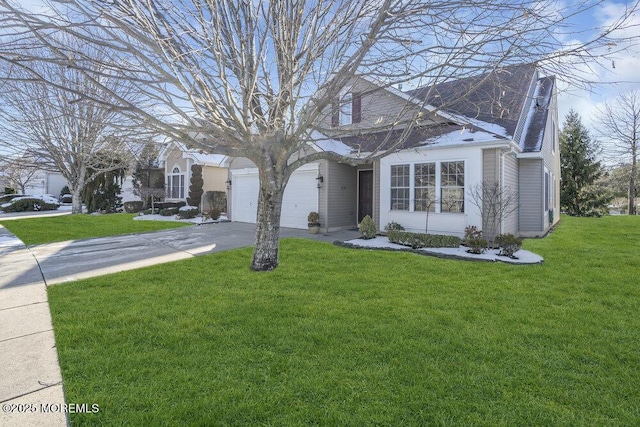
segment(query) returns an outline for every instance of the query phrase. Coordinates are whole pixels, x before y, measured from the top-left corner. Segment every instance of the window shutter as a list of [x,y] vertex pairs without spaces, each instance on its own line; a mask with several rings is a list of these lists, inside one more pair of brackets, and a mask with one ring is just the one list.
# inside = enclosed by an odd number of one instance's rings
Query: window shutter
[[331,126],[334,127],[338,127],[340,118],[339,115],[339,103],[337,99],[335,99],[332,103],[332,109]]
[[361,121],[361,94],[359,93],[353,93],[352,96],[352,123],[360,123]]

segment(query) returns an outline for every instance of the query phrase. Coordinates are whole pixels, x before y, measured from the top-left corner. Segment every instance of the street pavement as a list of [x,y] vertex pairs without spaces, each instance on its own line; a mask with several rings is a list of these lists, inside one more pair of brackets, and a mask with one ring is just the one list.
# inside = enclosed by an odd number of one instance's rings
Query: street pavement
[[[65,402],[63,386],[46,290],[47,286],[188,258],[200,255],[254,245],[255,224],[224,222],[187,227],[157,232],[27,246],[0,225],[0,426],[68,426],[67,413],[78,410],[92,410],[81,406],[84,402]],[[297,237],[329,242],[350,240],[359,237],[358,231],[349,230],[313,235],[304,230],[282,228],[280,237]]]

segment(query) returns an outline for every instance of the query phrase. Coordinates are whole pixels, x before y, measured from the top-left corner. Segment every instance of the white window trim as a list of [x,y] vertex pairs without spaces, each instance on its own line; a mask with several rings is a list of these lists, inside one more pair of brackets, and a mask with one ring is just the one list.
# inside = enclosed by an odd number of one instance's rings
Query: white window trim
[[[468,184],[467,180],[468,174],[468,162],[464,159],[454,159],[450,160],[421,161],[400,162],[389,164],[389,178],[391,178],[391,167],[396,166],[409,165],[409,209],[405,210],[391,209],[391,201],[389,198],[389,210],[395,212],[405,212],[425,214],[428,211],[415,211],[415,164],[435,163],[435,174],[436,182],[435,193],[438,198],[435,203],[435,211],[429,214],[466,215],[467,213],[468,203],[467,196]],[[464,168],[463,167],[465,183],[463,194],[464,194],[463,203],[463,211],[459,212],[442,212],[442,202],[439,198],[442,189],[441,170],[442,163],[450,163],[452,162],[463,162]],[[389,197],[391,197],[391,182],[389,182]]]
[[[177,165],[174,165],[171,169],[171,173],[167,174],[167,198],[174,200],[185,199],[185,190],[186,174],[182,172],[181,168]],[[178,197],[173,197],[173,179],[174,175],[178,177]],[[175,173],[176,168],[179,172]]]
[[339,102],[339,122],[338,120],[340,126],[349,125],[353,124],[353,95],[350,90],[341,94]]

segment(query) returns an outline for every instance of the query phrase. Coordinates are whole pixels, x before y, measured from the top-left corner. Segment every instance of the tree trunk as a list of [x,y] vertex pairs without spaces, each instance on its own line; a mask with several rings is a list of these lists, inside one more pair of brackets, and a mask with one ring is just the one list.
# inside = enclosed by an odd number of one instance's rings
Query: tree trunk
[[255,271],[269,271],[274,269],[278,266],[279,260],[279,236],[282,202],[285,184],[276,182],[273,175],[260,170],[260,186],[258,202],[255,243],[251,269]]
[[81,214],[82,212],[82,190],[83,189],[74,187],[75,188],[70,189],[72,196],[72,214]]
[[629,202],[628,205],[628,215],[635,215],[635,185],[636,187],[635,179],[637,172],[637,158],[636,151],[634,148],[632,151],[632,164],[629,184],[628,195]]

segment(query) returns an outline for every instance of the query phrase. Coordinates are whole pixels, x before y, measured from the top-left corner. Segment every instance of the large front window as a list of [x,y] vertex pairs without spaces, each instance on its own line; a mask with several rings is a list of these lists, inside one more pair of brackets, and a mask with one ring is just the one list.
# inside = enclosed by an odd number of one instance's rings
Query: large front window
[[172,171],[172,173],[168,175],[167,184],[167,192],[168,198],[175,199],[179,199],[184,198],[184,188],[185,176],[181,173],[179,168],[175,167]]
[[400,210],[416,212],[441,212],[464,213],[465,185],[465,168],[464,161],[454,161],[452,162],[437,162],[395,165],[391,165],[391,181],[390,186],[391,194],[391,210]]

